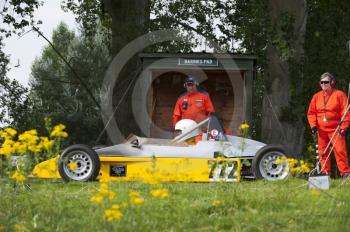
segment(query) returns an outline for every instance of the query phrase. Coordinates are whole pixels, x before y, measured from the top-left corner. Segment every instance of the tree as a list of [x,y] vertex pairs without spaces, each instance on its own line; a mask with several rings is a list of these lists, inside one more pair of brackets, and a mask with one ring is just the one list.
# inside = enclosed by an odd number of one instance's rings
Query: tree
[[[54,121],[66,124],[67,129],[70,133],[70,141],[93,144],[103,127],[99,109],[88,95],[82,83],[78,81],[70,69],[58,55],[51,46],[47,46],[43,51],[41,56],[33,62],[30,84],[31,89],[30,96],[33,103],[33,110],[37,124],[46,116],[53,118]],[[69,30],[65,24],[61,23],[54,31],[52,35],[52,44],[59,53],[68,60],[70,64],[96,98],[98,97],[101,84],[109,59],[108,45],[104,43],[103,33],[98,33],[92,38],[88,39],[82,35],[76,36],[74,32]]]
[[[40,24],[40,21],[36,22],[33,18],[33,12],[40,6],[40,2],[37,0],[33,0],[19,1],[9,0],[11,1],[6,1],[1,4],[2,10],[1,14],[2,18],[2,24],[0,24],[0,50],[2,54],[2,50],[3,44],[2,42],[4,37],[8,37],[14,34],[20,35],[24,33],[24,30],[32,25]],[[2,69],[8,62],[6,56],[2,55],[0,57],[0,63]]]

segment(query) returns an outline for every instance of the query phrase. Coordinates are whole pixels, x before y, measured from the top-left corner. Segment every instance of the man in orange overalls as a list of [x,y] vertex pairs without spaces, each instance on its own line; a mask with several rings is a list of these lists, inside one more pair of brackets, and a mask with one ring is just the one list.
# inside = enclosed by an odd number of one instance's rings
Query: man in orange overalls
[[318,134],[318,146],[319,158],[322,168],[322,173],[330,173],[331,169],[331,161],[329,155],[330,147],[325,151],[328,144],[334,133],[336,133],[331,143],[334,148],[335,156],[338,168],[342,177],[348,177],[350,174],[350,168],[348,164],[348,159],[345,135],[346,131],[349,126],[349,122],[350,116],[348,112],[347,113],[344,121],[338,129],[338,126],[348,106],[348,102],[346,94],[340,90],[334,89],[335,85],[335,78],[328,72],[321,75],[320,80],[321,91],[317,92],[312,99],[307,114],[308,120],[313,134]]
[[184,86],[187,91],[179,97],[176,103],[173,114],[173,124],[175,128],[176,123],[182,119],[191,119],[197,122],[197,123],[203,120],[208,117],[210,113],[214,112],[214,108],[209,96],[209,95],[206,91],[197,89],[198,84],[193,77],[188,77],[185,81]]

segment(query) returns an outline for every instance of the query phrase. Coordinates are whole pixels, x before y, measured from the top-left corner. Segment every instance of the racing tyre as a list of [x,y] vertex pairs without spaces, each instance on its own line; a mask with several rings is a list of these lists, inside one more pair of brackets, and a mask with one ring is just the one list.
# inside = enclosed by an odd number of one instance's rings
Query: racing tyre
[[63,180],[68,181],[79,181],[84,182],[96,180],[97,176],[99,175],[100,167],[100,161],[98,156],[95,151],[86,145],[77,144],[71,146],[64,150],[60,157],[58,166],[58,170]]
[[287,160],[285,160],[286,156],[286,153],[282,146],[274,145],[266,145],[257,152],[253,159],[252,164],[253,173],[256,179],[265,179],[269,181],[282,180],[287,178],[289,174],[289,166]]

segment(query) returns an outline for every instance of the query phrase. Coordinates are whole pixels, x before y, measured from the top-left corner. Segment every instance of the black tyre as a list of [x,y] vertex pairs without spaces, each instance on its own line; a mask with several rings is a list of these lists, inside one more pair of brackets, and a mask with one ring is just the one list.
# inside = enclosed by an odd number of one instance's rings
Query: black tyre
[[287,156],[285,151],[283,147],[278,145],[266,145],[257,152],[253,159],[252,164],[253,173],[256,179],[265,179],[270,181],[281,180],[286,179],[289,174],[289,167],[288,162],[284,160]]
[[[64,150],[60,157],[58,166],[58,170],[63,180],[68,181],[79,181],[83,182],[96,180],[99,174],[100,168],[100,161],[98,156],[95,151],[86,145],[77,144],[69,147]],[[71,166],[76,166],[73,170]],[[75,165],[70,165],[75,162]]]

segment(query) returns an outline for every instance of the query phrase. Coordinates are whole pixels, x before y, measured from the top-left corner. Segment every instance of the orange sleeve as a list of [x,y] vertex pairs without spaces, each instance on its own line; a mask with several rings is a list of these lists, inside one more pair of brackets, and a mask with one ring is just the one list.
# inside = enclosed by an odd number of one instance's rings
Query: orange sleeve
[[213,105],[209,96],[208,94],[205,100],[205,107],[207,115],[208,115],[213,112],[215,112]]
[[311,128],[316,127],[317,125],[317,117],[316,100],[317,99],[316,95],[314,95],[310,103],[307,114],[308,121]]
[[173,125],[175,128],[176,123],[181,120],[181,110],[180,101],[181,103],[180,99],[178,99],[175,105],[173,113]]
[[[339,102],[341,115],[342,118],[344,114],[347,109],[348,105],[348,101],[347,97],[345,93],[342,93],[339,98]],[[349,123],[350,117],[349,111],[347,111],[347,113],[341,126],[342,129],[346,130],[349,126],[350,122]]]

